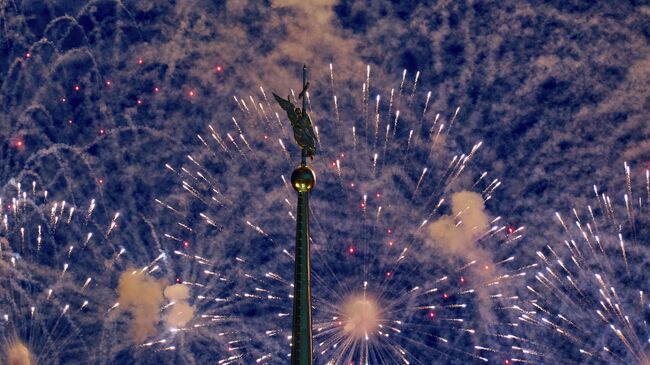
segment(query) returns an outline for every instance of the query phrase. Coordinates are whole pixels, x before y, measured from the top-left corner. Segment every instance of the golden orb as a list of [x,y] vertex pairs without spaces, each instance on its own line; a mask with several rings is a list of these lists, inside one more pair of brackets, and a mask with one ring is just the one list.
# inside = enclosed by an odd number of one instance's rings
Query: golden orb
[[314,171],[307,166],[301,165],[294,170],[291,177],[291,182],[294,189],[299,193],[308,192],[314,187],[316,178]]

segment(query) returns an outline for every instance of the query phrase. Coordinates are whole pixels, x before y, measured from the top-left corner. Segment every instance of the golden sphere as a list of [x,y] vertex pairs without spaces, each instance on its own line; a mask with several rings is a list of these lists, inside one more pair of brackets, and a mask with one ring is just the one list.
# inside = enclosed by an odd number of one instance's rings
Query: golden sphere
[[313,170],[306,166],[302,165],[294,170],[291,176],[291,182],[294,189],[299,193],[308,192],[314,187],[316,178]]

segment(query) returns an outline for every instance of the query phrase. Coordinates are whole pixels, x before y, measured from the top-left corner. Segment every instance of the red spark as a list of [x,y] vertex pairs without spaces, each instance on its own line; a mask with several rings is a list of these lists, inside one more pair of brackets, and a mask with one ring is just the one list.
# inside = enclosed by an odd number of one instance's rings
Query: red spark
[[31,57],[31,53],[29,52],[28,51],[25,55],[25,58],[28,59]]
[[386,271],[386,276],[389,277],[393,274],[389,271],[387,273]]
[[10,139],[9,144],[12,147],[16,149],[21,150],[25,147],[25,143],[24,139],[20,136],[18,136]]
[[79,91],[80,90],[80,86],[79,85],[76,85],[72,88],[76,91]]
[[61,102],[66,102],[66,98],[64,97],[62,97],[61,100]]
[[68,122],[68,124],[72,125],[73,124],[73,120],[71,119],[69,119]]
[[143,64],[143,62],[142,58],[138,58],[138,59],[137,63],[141,65]]
[[104,184],[104,180],[103,178],[99,178],[97,181],[98,184],[102,185]]
[[336,167],[336,162],[335,161],[331,163],[332,167]]
[[512,235],[516,230],[516,228],[512,226],[509,226],[507,229],[507,233],[508,235]]
[[264,135],[264,140],[267,140],[268,139],[268,135]]
[[222,67],[224,66],[218,65],[215,66],[215,70],[218,74],[219,73],[223,72],[224,68]]
[[143,101],[141,99],[137,99],[136,101],[137,105],[141,105]]
[[361,203],[360,206],[362,209],[365,209],[366,206],[365,203]]
[[154,87],[154,92],[156,92],[156,93],[160,91],[161,90],[157,87]]
[[436,317],[436,313],[432,311],[428,313],[428,317],[431,319],[435,319]]
[[448,299],[449,297],[450,296],[446,293],[444,293],[443,296],[444,299]]
[[183,241],[183,247],[187,249],[189,246],[189,242],[187,241]]
[[379,192],[376,193],[376,198],[381,198],[381,193]]
[[393,232],[393,230],[389,228],[387,231],[388,234],[392,234]]
[[349,254],[354,254],[355,252],[355,248],[352,246],[350,246],[347,251],[348,251]]
[[181,279],[177,277],[176,279],[176,283],[181,283]]
[[394,244],[394,242],[393,241],[389,241],[389,245],[391,248]]
[[99,129],[99,134],[102,135],[106,134],[105,133],[105,130],[102,128]]
[[351,184],[350,182],[350,187],[353,188],[355,187],[355,183],[353,181]]
[[489,266],[487,265],[485,265],[484,268],[485,270],[489,270]]
[[13,206],[11,205],[13,204],[7,204],[7,209],[10,210],[11,210]]
[[460,283],[462,286],[465,282],[465,280],[463,276],[461,276],[460,279]]
[[188,94],[189,94],[190,97],[193,97],[195,94],[196,93],[192,90],[190,90]]
[[111,86],[111,82],[112,81],[108,80],[105,82],[106,86]]

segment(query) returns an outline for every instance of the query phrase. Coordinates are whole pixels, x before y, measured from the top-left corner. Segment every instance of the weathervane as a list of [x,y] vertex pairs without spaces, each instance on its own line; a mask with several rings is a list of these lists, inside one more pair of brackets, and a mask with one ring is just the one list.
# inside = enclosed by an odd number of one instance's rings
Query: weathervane
[[313,158],[317,151],[316,146],[317,139],[312,122],[306,110],[306,93],[309,86],[307,79],[307,67],[303,65],[303,86],[298,98],[302,100],[302,109],[296,108],[288,96],[286,100],[273,93],[276,100],[286,112],[292,126],[295,140],[301,148],[301,164],[293,172],[291,178],[292,185],[298,195],[296,227],[296,237],[294,273],[294,282],[291,365],[312,365],[313,361],[312,346],[312,329],[310,279],[310,245],[309,222],[309,193],[315,184],[315,172],[307,166],[307,157]]

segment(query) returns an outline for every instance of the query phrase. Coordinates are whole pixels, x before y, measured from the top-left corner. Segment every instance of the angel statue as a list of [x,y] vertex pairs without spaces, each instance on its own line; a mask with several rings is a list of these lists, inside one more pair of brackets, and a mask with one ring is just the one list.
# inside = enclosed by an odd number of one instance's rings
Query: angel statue
[[303,108],[297,108],[290,100],[289,96],[285,100],[273,92],[273,95],[275,99],[286,112],[292,126],[294,135],[296,142],[303,150],[306,155],[312,159],[317,152],[316,145],[318,141],[314,130],[312,122],[306,110],[304,100],[306,92],[309,86],[309,82],[305,83],[301,92],[298,98],[303,100]]

